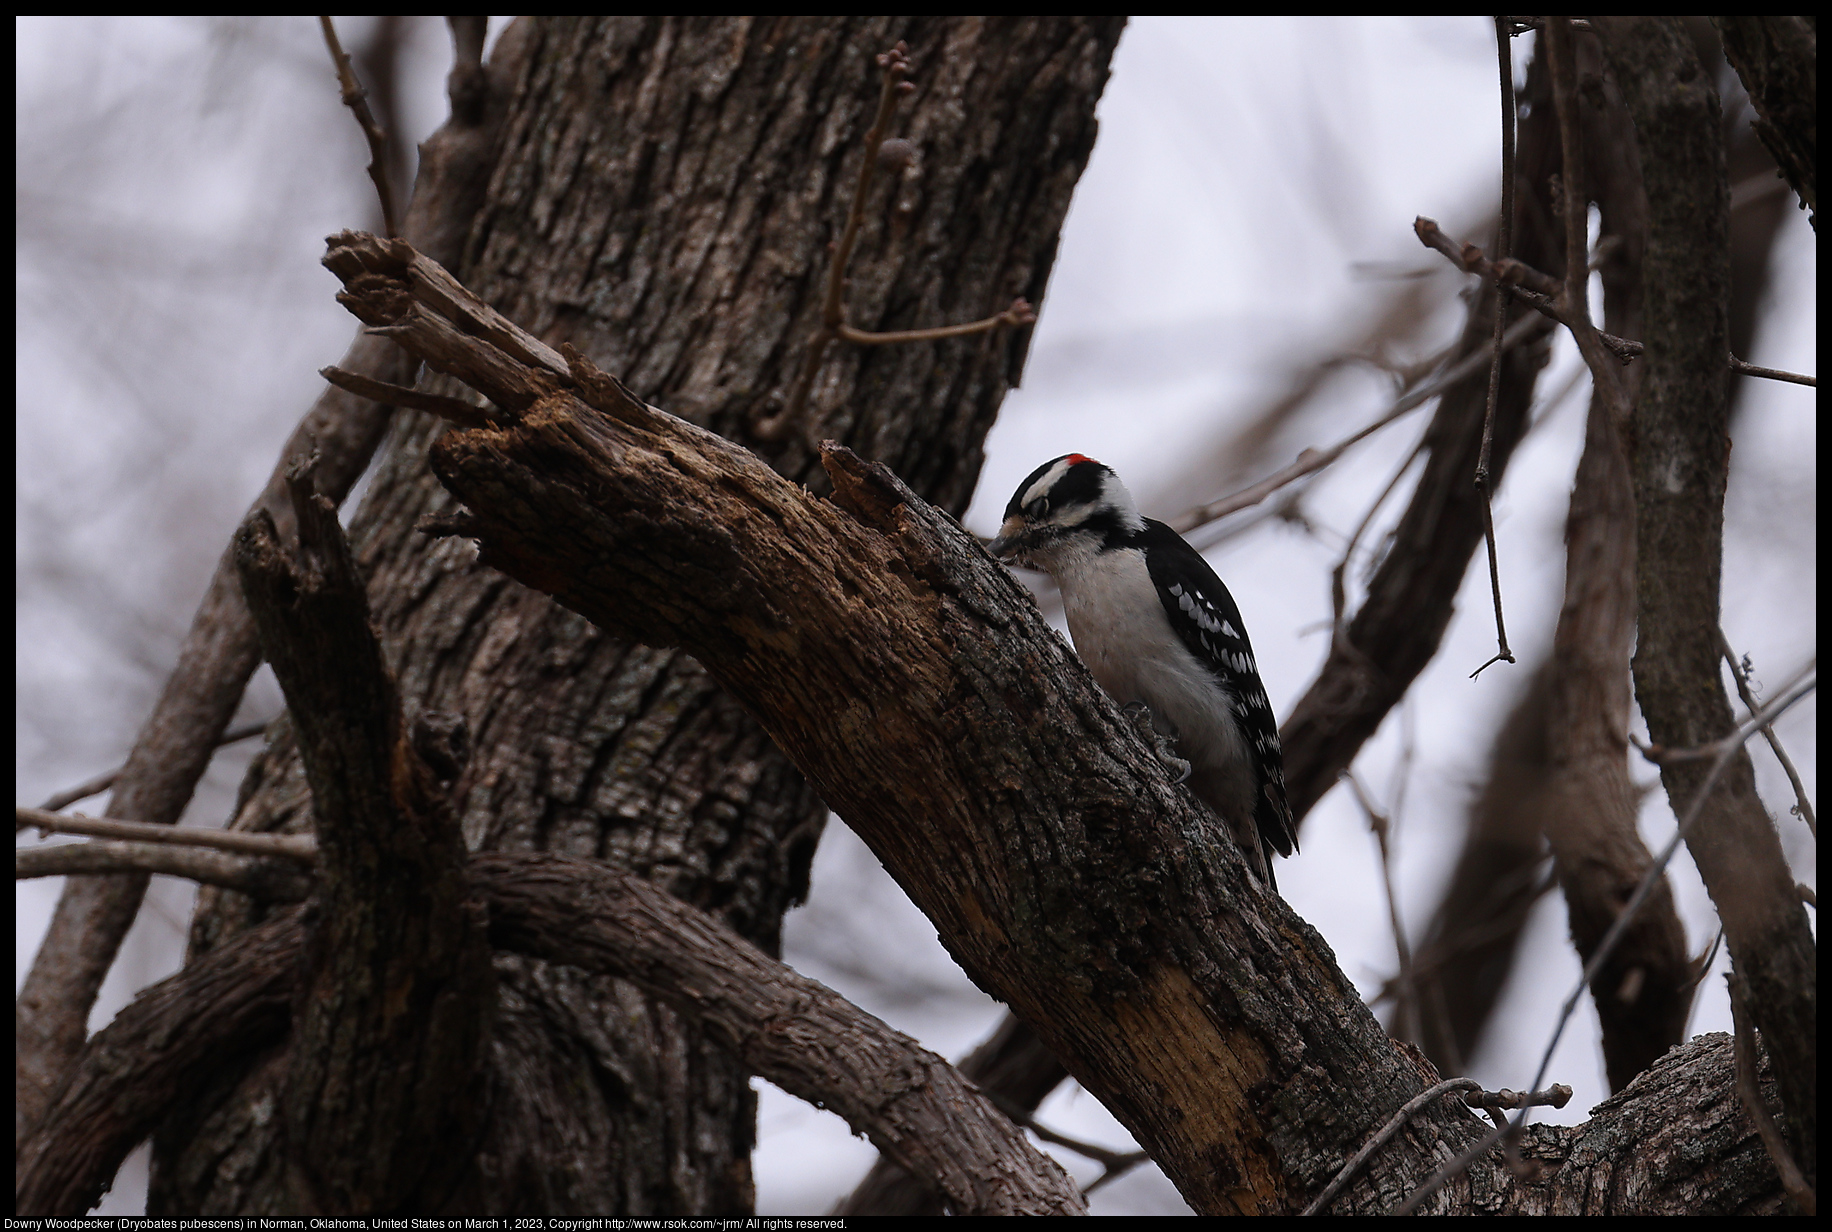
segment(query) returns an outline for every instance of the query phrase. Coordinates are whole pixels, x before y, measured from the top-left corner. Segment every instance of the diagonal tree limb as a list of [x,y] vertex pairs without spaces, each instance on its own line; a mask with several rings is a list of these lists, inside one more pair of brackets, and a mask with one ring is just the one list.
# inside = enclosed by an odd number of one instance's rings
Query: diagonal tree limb
[[[179,653],[174,669],[116,778],[109,815],[160,824],[179,820],[259,661],[259,649],[229,554],[225,549]],[[145,894],[145,877],[71,877],[16,1002],[16,1139],[24,1138],[82,1046],[90,1009]],[[505,89],[501,76],[481,64],[484,18],[452,18],[458,53],[448,85],[453,115],[423,146],[420,174],[405,226],[407,235],[440,259],[455,262],[483,196],[494,157]],[[284,472],[293,462],[317,451],[319,489],[340,502],[367,466],[391,419],[392,409],[334,388],[326,390],[293,432],[252,510],[267,509],[283,529],[291,517],[284,491]],[[415,366],[383,338],[358,336],[339,366],[392,384],[411,385]]]
[[[260,661],[259,645],[229,555],[225,550],[160,697],[115,780],[108,815],[166,825],[177,823],[236,709],[248,680]],[[24,1138],[83,1045],[88,1014],[120,944],[136,916],[147,885],[146,876],[71,877],[16,1002],[16,1134]],[[295,431],[255,508],[278,510],[280,519],[291,521],[284,507],[284,470],[296,459],[316,450],[325,489],[341,497],[352,487],[385,433],[391,409],[329,388]],[[343,364],[402,380],[409,367],[386,340],[364,337],[355,342]]]
[[[1235,850],[1173,782],[1015,585],[973,542],[888,473],[834,447],[824,455],[836,501],[819,500],[728,441],[652,409],[569,351],[570,377],[501,427],[446,434],[433,449],[433,469],[469,511],[437,528],[482,540],[482,562],[539,588],[619,637],[684,646],[756,716],[925,910],[971,977],[1026,1018],[1074,1075],[1109,1105],[1201,1211],[1275,1211],[1334,1171],[1337,1145],[1365,1116],[1381,1117],[1419,1088],[1419,1071],[1396,1052],[1304,923],[1253,887]],[[406,290],[419,276],[399,246],[345,234],[326,262],[347,275],[351,307],[441,369],[496,372],[503,347],[452,327]],[[1463,1112],[1434,1110],[1407,1134],[1461,1138],[1477,1124]],[[482,394],[507,409],[548,376],[544,367]],[[1377,1160],[1367,1185],[1417,1162],[1403,1150]]]
[[769,957],[716,920],[629,873],[595,862],[568,856],[480,854],[472,862],[472,876],[490,901],[492,941],[503,948],[590,970],[622,974],[703,1023],[711,1037],[783,1090],[838,1113],[886,1155],[925,1179],[958,1214],[1084,1214],[1085,1206],[1073,1183],[953,1066],[832,991]]
[[1743,82],[1758,116],[1754,127],[1816,226],[1816,26],[1812,17],[1733,15],[1711,17],[1721,37],[1724,53]]
[[[1045,1098],[1070,1075],[1027,1024],[1008,1012],[991,1034],[956,1065],[961,1075],[1009,1115],[1034,1113]],[[938,1216],[946,1214],[942,1194],[888,1155],[881,1155],[863,1180],[831,1212],[835,1215],[903,1215]]]
[[[697,1020],[763,1076],[796,1095],[838,1112],[886,1153],[914,1168],[962,1214],[1069,1214],[1086,1210],[1072,1182],[951,1066],[837,994],[765,955],[729,928],[638,877],[596,861],[562,855],[491,853],[475,857],[466,873],[474,892],[489,904],[491,941],[500,948],[634,981]],[[150,1131],[177,1092],[206,1079],[229,1056],[268,1046],[284,1038],[296,997],[295,979],[306,936],[294,911],[240,938],[148,991],[94,1038],[42,1131],[25,1145],[16,1202],[20,1213],[79,1215],[93,1206],[127,1152]]]

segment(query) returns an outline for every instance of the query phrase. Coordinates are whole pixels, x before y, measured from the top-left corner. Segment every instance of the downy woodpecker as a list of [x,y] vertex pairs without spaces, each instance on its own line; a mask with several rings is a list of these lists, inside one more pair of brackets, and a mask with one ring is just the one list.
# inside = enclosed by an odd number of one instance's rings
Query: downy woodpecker
[[1202,556],[1165,523],[1141,517],[1129,491],[1110,468],[1081,454],[1069,454],[1041,465],[1016,489],[990,552],[1050,573],[1060,588],[1074,646],[1101,686],[1121,707],[1147,707],[1152,728],[1189,762],[1187,779],[1194,794],[1226,825],[1262,882],[1272,887],[1271,853],[1291,854],[1297,845],[1286,795],[1278,730],[1239,611],[1228,590]]

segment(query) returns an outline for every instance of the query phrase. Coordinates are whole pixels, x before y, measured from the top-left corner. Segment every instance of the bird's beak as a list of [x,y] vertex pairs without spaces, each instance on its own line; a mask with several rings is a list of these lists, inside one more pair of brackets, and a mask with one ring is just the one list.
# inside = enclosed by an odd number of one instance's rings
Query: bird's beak
[[1028,528],[1022,516],[1012,516],[1002,525],[999,535],[987,545],[987,549],[995,558],[1003,559],[1011,555],[1021,546]]

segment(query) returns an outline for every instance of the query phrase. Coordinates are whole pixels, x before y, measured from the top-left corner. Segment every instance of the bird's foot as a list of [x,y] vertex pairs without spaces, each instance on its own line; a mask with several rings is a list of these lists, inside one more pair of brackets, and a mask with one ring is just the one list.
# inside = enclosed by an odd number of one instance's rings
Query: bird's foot
[[1186,781],[1192,773],[1192,767],[1190,762],[1177,756],[1174,751],[1174,740],[1160,733],[1154,725],[1149,707],[1143,702],[1135,701],[1123,706],[1123,713],[1153,750],[1158,760],[1175,775],[1174,781],[1180,784]]

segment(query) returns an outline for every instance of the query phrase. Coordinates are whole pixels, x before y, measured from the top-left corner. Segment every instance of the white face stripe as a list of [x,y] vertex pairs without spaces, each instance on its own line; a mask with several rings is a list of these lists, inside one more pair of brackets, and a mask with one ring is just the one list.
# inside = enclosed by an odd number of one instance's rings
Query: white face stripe
[[1017,503],[1022,508],[1047,495],[1071,467],[1084,463],[1101,467],[1100,497],[1097,502],[1080,505],[1068,510],[1053,507],[1044,520],[1059,527],[1072,528],[1086,521],[1100,507],[1117,511],[1123,528],[1134,533],[1144,527],[1131,492],[1111,469],[1083,455],[1072,454],[1060,459],[1025,489]]
[[1143,529],[1144,524],[1131,493],[1118,476],[1109,469],[1102,477],[1102,490],[1103,502],[1118,512],[1123,526],[1129,531],[1136,532]]
[[1055,483],[1059,481],[1072,464],[1074,454],[1059,460],[1027,489],[1019,503],[1020,507],[1024,507],[1045,494]]

